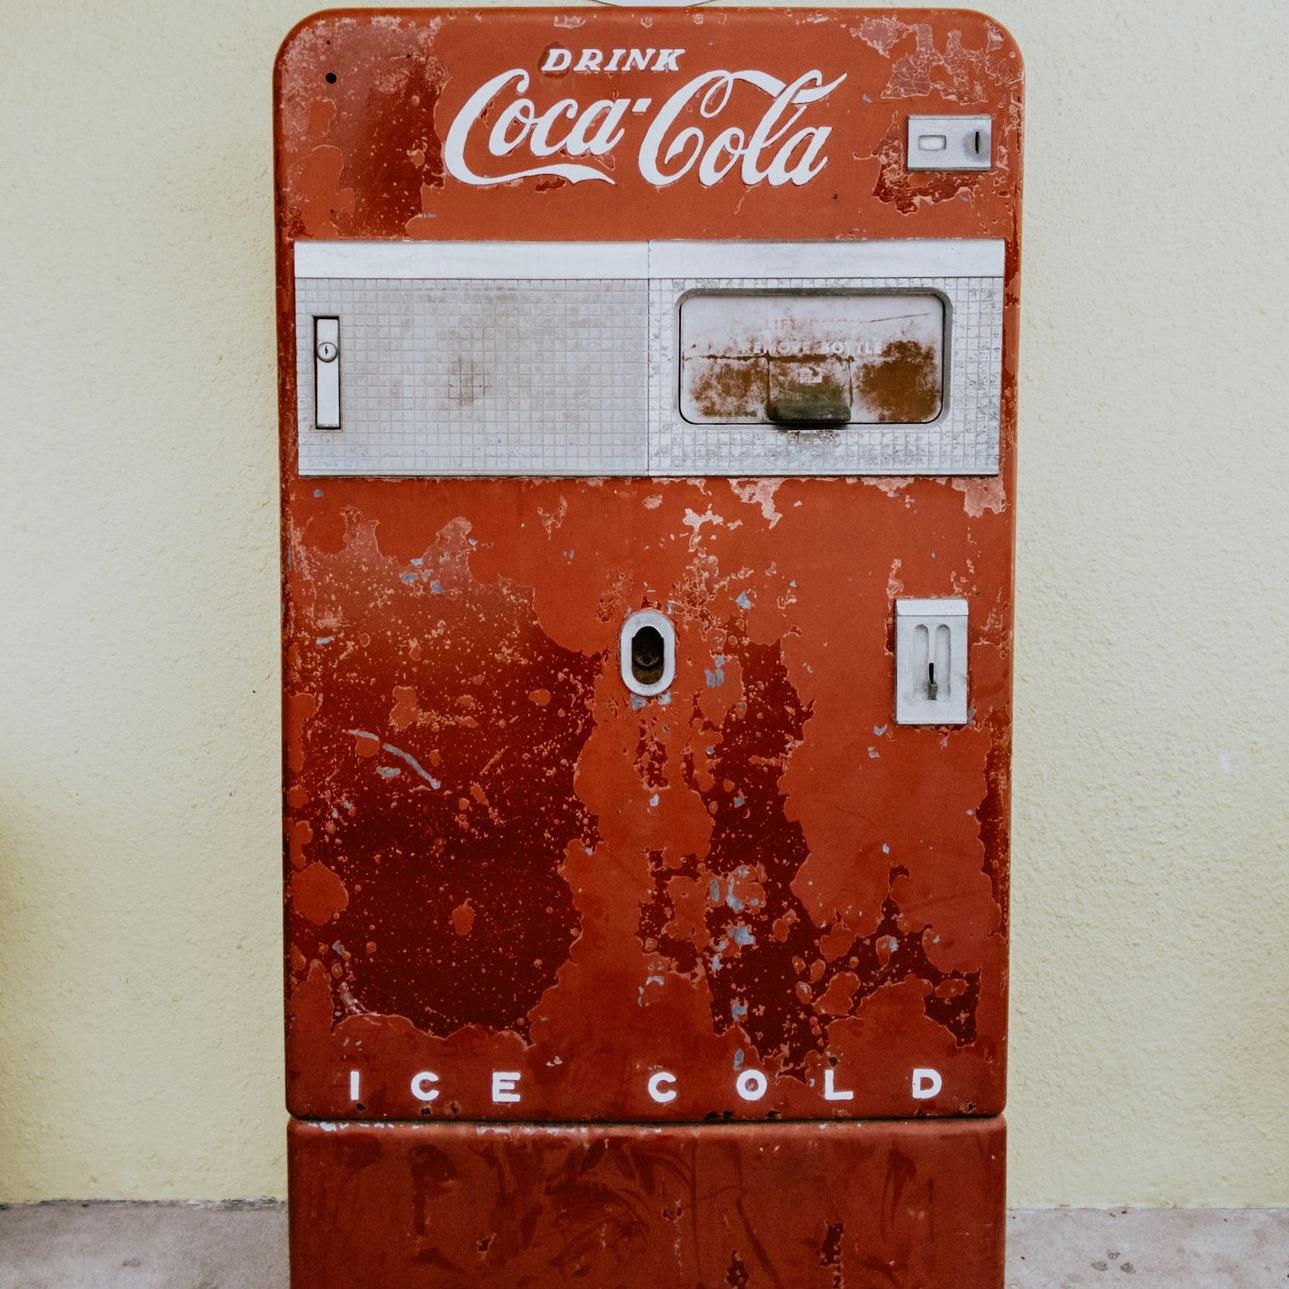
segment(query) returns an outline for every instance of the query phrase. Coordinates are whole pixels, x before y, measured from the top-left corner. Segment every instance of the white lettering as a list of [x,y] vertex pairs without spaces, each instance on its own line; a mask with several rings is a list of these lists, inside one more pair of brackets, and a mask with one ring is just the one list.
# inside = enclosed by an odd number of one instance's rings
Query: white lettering
[[358,1101],[360,1096],[360,1072],[357,1070],[351,1070],[349,1074],[349,1096],[352,1101]]
[[595,102],[582,114],[570,133],[566,142],[566,149],[570,156],[593,155],[604,155],[611,151],[622,138],[625,132],[621,127],[622,120],[631,107],[631,101],[627,99],[612,100],[602,99]]
[[928,1068],[918,1068],[913,1071],[912,1084],[912,1098],[919,1100],[925,1100],[933,1098],[942,1090],[943,1084],[941,1076],[938,1071]]
[[782,82],[761,73],[735,73],[715,71],[696,76],[668,99],[653,120],[641,144],[639,162],[642,175],[649,182],[663,187],[682,177],[691,167],[702,149],[704,137],[699,126],[689,126],[673,138],[662,158],[663,164],[670,163],[692,143],[689,154],[682,165],[669,174],[659,166],[659,154],[665,138],[677,119],[696,97],[700,114],[709,118],[720,112],[729,98],[735,83],[745,75],[769,93],[775,93],[782,88]]
[[566,48],[556,46],[549,49],[539,70],[544,73],[572,70],[579,73],[611,73],[621,70],[628,71],[679,72],[679,59],[687,52],[682,48],[671,49],[637,48],[615,48],[607,54],[604,50],[592,47],[583,48],[574,60],[573,54]]
[[[499,114],[489,136],[489,151],[495,156],[505,156],[522,144],[536,122],[536,114],[531,100],[520,99],[506,107]],[[512,135],[512,129],[515,125],[519,129]]]
[[[801,186],[816,177],[828,163],[825,149],[832,127],[800,124],[808,108],[828,96],[845,80],[845,75],[825,83],[821,70],[809,70],[789,83],[755,69],[709,71],[692,78],[663,102],[644,133],[636,160],[644,180],[663,188],[694,172],[702,186],[711,187],[736,171],[744,185]],[[450,124],[444,142],[445,170],[459,181],[476,186],[501,184],[535,176],[553,176],[575,183],[587,181],[615,183],[613,176],[598,167],[565,160],[545,162],[550,157],[606,157],[623,141],[627,116],[649,112],[652,99],[596,99],[584,108],[579,100],[566,97],[541,110],[528,95],[529,74],[517,67],[493,77],[470,96]],[[613,50],[606,70],[615,69],[624,56],[623,70],[677,71],[681,49]],[[727,110],[740,85],[770,98],[750,131],[742,126],[707,127]],[[474,171],[465,155],[475,135],[493,158],[506,157],[525,147],[542,164],[492,174]],[[600,72],[604,63],[604,50],[583,48],[575,62],[571,51],[558,46],[546,51],[542,71]],[[496,100],[507,93],[513,98],[498,109],[490,128],[485,121]]]
[[575,121],[578,113],[578,102],[572,99],[562,99],[537,118],[531,133],[530,149],[534,155],[542,157],[549,156],[561,150],[564,145],[564,138],[551,139],[551,132],[562,118]]
[[[655,1104],[666,1105],[677,1100],[680,1076],[671,1070],[655,1070],[647,1079],[646,1088],[650,1098]],[[497,1104],[514,1104],[522,1101],[519,1089],[522,1072],[495,1070],[491,1072],[491,1100]],[[749,1067],[736,1074],[735,1087],[739,1097],[746,1102],[758,1102],[764,1098],[769,1088],[769,1079],[763,1071]],[[911,1092],[913,1099],[921,1101],[933,1099],[943,1091],[943,1077],[937,1069],[919,1066],[912,1071]],[[409,1087],[414,1098],[428,1104],[440,1098],[440,1075],[424,1069],[412,1076]],[[855,1100],[856,1092],[852,1089],[838,1086],[838,1070],[832,1066],[824,1066],[822,1077],[822,1098],[828,1103],[846,1103]],[[358,1101],[361,1089],[361,1072],[351,1068],[348,1072],[349,1099]]]
[[854,1099],[854,1090],[838,1090],[835,1085],[835,1072],[833,1068],[829,1067],[824,1070],[824,1099],[831,1102],[846,1102]]
[[[699,177],[704,186],[711,186],[720,180],[738,161],[745,143],[744,132],[736,126],[722,132],[713,142],[704,155],[699,168]],[[722,165],[721,157],[722,151],[727,158]]]
[[521,1072],[494,1071],[492,1075],[492,1101],[499,1104],[504,1103],[519,1103],[522,1097],[515,1089],[521,1077]]
[[674,1085],[677,1081],[675,1075],[667,1072],[659,1072],[654,1074],[649,1078],[647,1087],[649,1095],[654,1102],[661,1104],[665,1104],[675,1100],[678,1094],[672,1087],[664,1088],[663,1084]]
[[[468,99],[451,124],[444,142],[444,163],[448,173],[461,182],[476,186],[494,185],[528,177],[550,175],[565,178],[571,182],[592,181],[613,182],[611,178],[598,169],[583,165],[557,163],[490,176],[473,172],[465,159],[466,146],[472,130],[496,96],[512,84],[521,95],[528,88],[529,76],[522,68],[516,68],[499,74],[484,84]],[[511,116],[511,124],[521,121],[522,116]],[[524,128],[536,135],[538,125]],[[535,116],[535,110],[530,103],[529,107]],[[541,138],[546,139],[546,129]]]
[[437,1074],[427,1071],[422,1071],[413,1076],[410,1086],[412,1095],[421,1102],[428,1103],[438,1098],[439,1092],[431,1086],[439,1081]]
[[[696,76],[667,100],[650,125],[640,147],[639,166],[644,179],[660,187],[676,182],[691,170],[700,157],[699,178],[705,187],[716,183],[740,163],[740,178],[748,185],[767,182],[773,187],[804,184],[820,172],[828,160],[822,153],[832,127],[807,127],[783,139],[809,105],[827,96],[845,79],[844,75],[827,84],[818,70],[809,71],[788,84],[766,73],[750,70],[734,72],[719,70]],[[696,106],[700,118],[713,119],[725,109],[737,84],[747,83],[774,99],[749,136],[734,128],[723,130],[709,143],[701,125],[689,125],[671,137],[670,133],[682,113]]]

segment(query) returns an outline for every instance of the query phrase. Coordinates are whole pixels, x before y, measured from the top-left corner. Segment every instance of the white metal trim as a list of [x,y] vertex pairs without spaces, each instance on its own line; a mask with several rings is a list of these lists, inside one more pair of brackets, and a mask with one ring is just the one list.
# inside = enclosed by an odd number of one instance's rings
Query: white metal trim
[[648,244],[650,278],[854,278],[995,277],[1003,275],[1005,244],[1001,239],[909,239],[880,241],[746,242],[655,241]]
[[567,280],[674,278],[737,278],[1002,277],[1006,244],[1000,239],[910,239],[902,240],[779,242],[728,241],[578,242],[376,242],[296,241],[294,274],[298,279]]
[[965,599],[949,598],[934,598],[930,599],[899,599],[895,601],[896,616],[925,617],[934,617],[939,618],[960,616],[964,617],[968,615],[968,603]]
[[488,280],[580,280],[645,279],[648,275],[648,244],[643,242],[464,242],[348,242],[298,241],[295,245],[295,277],[300,278],[350,279]]

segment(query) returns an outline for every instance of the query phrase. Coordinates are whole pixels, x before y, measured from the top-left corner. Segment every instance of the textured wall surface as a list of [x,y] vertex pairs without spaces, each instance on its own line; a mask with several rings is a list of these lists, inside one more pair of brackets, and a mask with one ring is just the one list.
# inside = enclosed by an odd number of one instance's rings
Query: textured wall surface
[[[3,0],[0,415],[4,495],[0,533],[0,1198],[238,1196],[282,1193],[275,415],[269,71],[278,40],[311,6],[279,0],[100,6]],[[1011,1174],[1012,1204],[1289,1204],[1289,1156],[1282,1108],[1289,1095],[1289,874],[1284,843],[1289,712],[1285,404],[1286,171],[1277,147],[1246,145],[1242,124],[1257,119],[1264,143],[1289,133],[1281,70],[1289,17],[1279,0],[1224,6],[1177,0],[1167,17],[1117,4],[996,0],[991,10],[1019,39],[1029,69],[1022,363]]]

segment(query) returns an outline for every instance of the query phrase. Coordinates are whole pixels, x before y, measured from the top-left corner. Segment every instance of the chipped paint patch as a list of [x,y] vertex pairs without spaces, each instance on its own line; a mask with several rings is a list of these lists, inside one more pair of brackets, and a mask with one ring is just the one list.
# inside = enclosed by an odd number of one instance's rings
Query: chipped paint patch
[[775,478],[760,478],[755,480],[741,479],[729,479],[729,487],[742,502],[758,507],[762,516],[767,522],[771,530],[780,522],[782,515],[775,507],[775,495],[784,480]]
[[950,480],[950,485],[956,490],[962,493],[964,498],[963,505],[964,512],[971,518],[978,518],[986,512],[1003,513],[1006,508],[1006,491],[1002,477],[986,477],[954,478]]
[[951,28],[945,33],[942,44],[938,43],[932,22],[906,22],[891,14],[866,18],[857,29],[858,37],[888,59],[900,48],[906,51],[893,59],[889,79],[880,96],[884,99],[925,97],[933,93],[950,102],[969,105],[984,103],[998,79],[1007,79],[1005,40],[997,26],[986,26],[984,48],[972,48],[964,42],[961,29]]
[[890,497],[898,497],[905,494],[911,482],[911,479],[888,476],[861,476],[858,481],[864,485],[876,488]]
[[689,527],[692,531],[689,541],[690,549],[695,549],[702,538],[702,530],[705,525],[716,527],[724,526],[726,522],[724,517],[714,512],[710,506],[700,515],[693,510],[687,508],[683,520],[684,525]]
[[[423,554],[411,583],[382,575],[398,564],[380,551],[373,525],[354,515],[340,552],[300,551],[300,564],[314,591],[299,627],[304,644],[293,654],[297,687],[326,686],[327,708],[302,704],[306,803],[294,812],[315,830],[328,826],[330,868],[313,864],[298,874],[292,902],[299,916],[335,923],[340,940],[364,942],[370,926],[379,926],[382,949],[344,961],[337,987],[352,1001],[345,1010],[405,1016],[427,1032],[448,1033],[470,1022],[526,1033],[530,1008],[554,979],[577,933],[578,919],[561,870],[568,842],[595,843],[594,822],[572,789],[577,752],[593,728],[587,701],[600,659],[556,647],[535,621],[531,593],[510,585],[478,583],[471,575],[469,525],[454,521]],[[316,622],[323,619],[344,623],[345,654],[315,648]],[[513,732],[509,751],[498,749],[492,731],[504,726]],[[428,629],[433,648],[410,648]],[[446,939],[435,930],[447,924],[456,932]],[[373,598],[366,589],[383,584],[387,589]],[[434,595],[427,569],[442,590]],[[507,861],[523,853],[523,866]]]

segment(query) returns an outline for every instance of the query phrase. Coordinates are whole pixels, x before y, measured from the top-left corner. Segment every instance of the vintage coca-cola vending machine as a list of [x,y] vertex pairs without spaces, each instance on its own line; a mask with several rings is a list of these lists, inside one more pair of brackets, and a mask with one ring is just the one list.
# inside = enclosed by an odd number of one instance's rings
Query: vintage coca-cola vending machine
[[583,1285],[596,1289],[997,1289],[1002,1285],[1013,565],[1022,63],[1010,36],[985,15],[947,10],[487,9],[324,12],[292,31],[276,65],[276,176],[283,542],[287,1023],[291,1248],[296,1289]]

